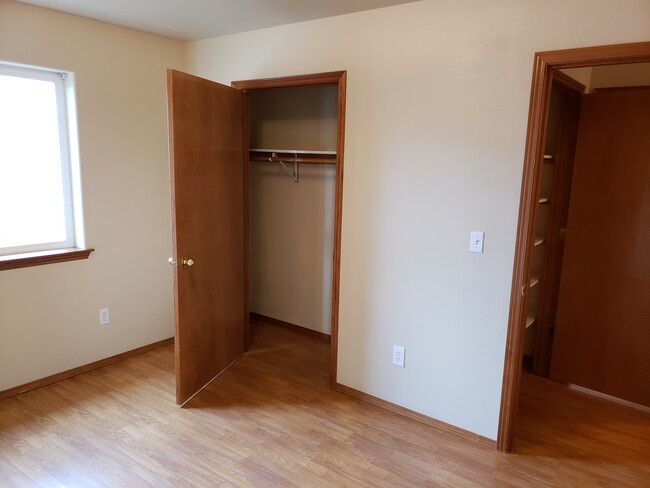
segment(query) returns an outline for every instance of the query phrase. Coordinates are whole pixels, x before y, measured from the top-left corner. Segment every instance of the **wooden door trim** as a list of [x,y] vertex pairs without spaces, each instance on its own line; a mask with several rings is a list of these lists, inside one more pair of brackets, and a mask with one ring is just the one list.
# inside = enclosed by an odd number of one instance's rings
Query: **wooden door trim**
[[244,352],[248,351],[251,341],[251,336],[250,332],[251,326],[250,310],[252,301],[251,296],[250,263],[251,242],[250,241],[250,210],[249,206],[250,196],[249,172],[250,172],[248,161],[250,144],[249,141],[249,101],[248,96],[244,96],[243,107],[242,129],[243,133],[243,158],[244,200],[244,206],[243,210],[244,222],[244,243],[245,247],[244,254],[244,309],[242,312],[244,316],[244,341],[243,348]]
[[334,239],[332,280],[331,341],[330,370],[330,384],[333,389],[337,383],[338,332],[340,289],[341,243],[342,219],[344,160],[345,121],[346,99],[347,72],[342,70],[338,79],[337,150],[336,180],[335,195]]
[[[347,71],[334,71],[319,73],[262,79],[232,81],[232,86],[246,92],[270,89],[325,85],[336,85],[338,89],[337,138],[337,146],[334,221],[331,314],[331,344],[330,367],[330,384],[333,389],[337,382],[338,324],[339,316],[341,245],[343,193],[345,119]],[[250,335],[250,324],[247,320],[245,333],[246,341]],[[248,219],[248,199],[246,199],[244,214]],[[249,269],[249,258],[247,255],[246,260],[247,284]],[[248,172],[245,172],[245,185],[248,189]],[[248,147],[243,154],[248,154]],[[248,317],[250,310],[245,311]],[[248,299],[246,307],[250,307]],[[246,127],[245,138],[248,131]],[[247,241],[251,240],[247,236]]]
[[[177,247],[177,232],[174,223],[175,195],[175,189],[176,181],[174,169],[174,108],[172,92],[173,85],[172,80],[172,69],[167,69],[167,85],[166,89],[167,99],[168,137],[169,168],[170,174],[170,200],[172,212],[171,217],[171,233],[172,239],[171,252],[172,260],[177,259],[178,254]],[[174,301],[173,305],[174,323],[174,360],[175,382],[175,394],[177,403],[180,396],[180,390],[177,377],[180,366],[180,361],[179,357],[180,353],[178,337],[179,311],[178,271],[176,266],[172,266],[173,284],[173,293]]]
[[320,73],[297,75],[280,77],[261,79],[232,81],[231,85],[236,88],[246,91],[253,91],[266,89],[279,88],[299,87],[319,85],[335,85],[340,83],[341,79],[345,77],[347,71],[333,71]]
[[558,70],[554,70],[553,75],[553,84],[559,88],[566,91],[570,94],[574,94],[581,95],[586,92],[586,86],[576,80],[575,80],[563,72]]
[[520,200],[506,344],[499,423],[497,437],[497,450],[504,452],[511,451],[519,393],[527,299],[527,285],[537,203],[537,191],[539,180],[539,168],[542,163],[551,86],[555,70],[559,69],[645,62],[650,62],[650,42],[635,43],[560,50],[535,53],[533,71]]

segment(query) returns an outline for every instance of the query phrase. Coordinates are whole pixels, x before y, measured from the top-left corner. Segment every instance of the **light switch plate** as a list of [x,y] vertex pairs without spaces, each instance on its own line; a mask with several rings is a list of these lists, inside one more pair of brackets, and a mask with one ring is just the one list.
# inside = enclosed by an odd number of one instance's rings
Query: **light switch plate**
[[471,234],[469,251],[476,253],[483,253],[484,245],[483,243],[484,239],[484,232],[472,231]]

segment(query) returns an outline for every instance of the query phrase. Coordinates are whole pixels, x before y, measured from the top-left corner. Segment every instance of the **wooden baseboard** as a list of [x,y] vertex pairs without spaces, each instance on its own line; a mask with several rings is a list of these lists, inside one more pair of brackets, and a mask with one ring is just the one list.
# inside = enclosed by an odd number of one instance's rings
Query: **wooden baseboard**
[[580,392],[584,394],[599,398],[610,402],[615,403],[626,406],[630,408],[648,413],[650,413],[650,404],[648,406],[636,403],[604,393],[594,390],[579,385],[571,384],[566,385],[568,389]]
[[462,438],[462,439],[480,443],[492,449],[496,449],[496,441],[490,439],[444,422],[435,419],[368,394],[341,384],[336,382],[334,389],[339,392],[384,409],[430,426],[437,430]]
[[282,327],[329,342],[331,339],[330,335],[301,326],[270,317],[252,312],[250,314],[251,320],[255,320]]
[[37,380],[5,390],[0,392],[0,401],[32,390],[33,390],[103,367],[168,345],[173,344],[174,339],[173,337],[147,345],[128,351],[97,361],[75,368],[65,371]]

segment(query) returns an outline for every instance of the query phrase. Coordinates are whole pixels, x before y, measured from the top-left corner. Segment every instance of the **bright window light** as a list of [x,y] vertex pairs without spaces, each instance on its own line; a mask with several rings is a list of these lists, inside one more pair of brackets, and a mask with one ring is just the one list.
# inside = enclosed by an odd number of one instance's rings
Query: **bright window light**
[[0,64],[0,255],[76,247],[73,181],[71,169],[68,103],[66,99],[66,74],[45,70]]

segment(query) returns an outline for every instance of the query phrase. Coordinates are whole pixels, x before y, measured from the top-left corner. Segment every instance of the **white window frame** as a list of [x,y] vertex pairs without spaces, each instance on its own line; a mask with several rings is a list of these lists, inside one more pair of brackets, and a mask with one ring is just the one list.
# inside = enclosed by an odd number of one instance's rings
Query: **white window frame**
[[19,254],[75,248],[84,248],[83,225],[81,203],[81,195],[75,96],[74,85],[74,74],[70,72],[7,63],[0,61],[0,74],[28,79],[50,81],[54,83],[56,96],[58,122],[61,169],[65,219],[65,227],[66,239],[62,241],[38,243],[26,245],[0,248],[0,257],[8,257]]

